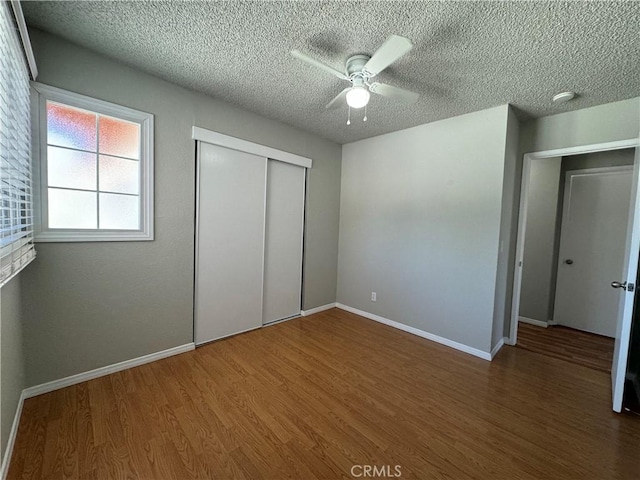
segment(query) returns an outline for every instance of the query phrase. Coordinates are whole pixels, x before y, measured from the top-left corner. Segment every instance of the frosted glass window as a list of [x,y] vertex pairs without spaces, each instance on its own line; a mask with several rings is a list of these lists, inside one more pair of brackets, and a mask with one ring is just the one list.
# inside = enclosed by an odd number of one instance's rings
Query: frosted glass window
[[61,229],[97,229],[97,193],[91,192],[53,188],[48,188],[48,222],[50,228]]
[[97,131],[96,127],[97,115],[94,113],[53,102],[47,102],[47,144],[73,148],[95,152],[97,149]]
[[48,158],[47,175],[49,187],[60,187],[90,190],[96,190],[97,178],[96,154],[63,148],[48,146]]
[[106,229],[129,230],[137,230],[140,228],[139,209],[139,200],[138,196],[100,193],[100,229]]
[[140,153],[140,125],[126,121],[104,116],[100,116],[99,121],[99,147],[100,153],[117,156],[135,159],[139,159]]
[[36,241],[124,241],[153,240],[153,115],[122,106],[34,82],[31,87],[38,95],[40,127],[38,134],[40,143],[46,147],[41,150],[40,189],[41,210],[38,218],[42,220],[36,227]]
[[101,155],[99,158],[99,187],[100,191],[120,193],[139,194],[139,170],[140,165],[139,161]]

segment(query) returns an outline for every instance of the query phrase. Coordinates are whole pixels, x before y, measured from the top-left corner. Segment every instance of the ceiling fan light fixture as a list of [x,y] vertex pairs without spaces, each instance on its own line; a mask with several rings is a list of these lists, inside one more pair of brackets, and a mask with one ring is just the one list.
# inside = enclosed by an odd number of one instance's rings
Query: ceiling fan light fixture
[[346,102],[351,108],[358,109],[365,107],[368,103],[370,98],[370,94],[368,90],[364,87],[360,86],[354,86],[347,92],[346,97]]

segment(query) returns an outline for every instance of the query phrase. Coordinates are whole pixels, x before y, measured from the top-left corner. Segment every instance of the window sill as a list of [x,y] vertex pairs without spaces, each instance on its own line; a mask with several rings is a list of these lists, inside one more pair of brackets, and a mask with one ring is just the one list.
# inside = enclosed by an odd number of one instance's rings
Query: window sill
[[34,239],[35,243],[88,242],[107,242],[120,241],[124,242],[135,241],[153,241],[154,237],[152,233],[136,231],[132,232],[125,232],[121,231],[111,232],[59,232],[51,231],[49,232],[42,232],[36,235]]

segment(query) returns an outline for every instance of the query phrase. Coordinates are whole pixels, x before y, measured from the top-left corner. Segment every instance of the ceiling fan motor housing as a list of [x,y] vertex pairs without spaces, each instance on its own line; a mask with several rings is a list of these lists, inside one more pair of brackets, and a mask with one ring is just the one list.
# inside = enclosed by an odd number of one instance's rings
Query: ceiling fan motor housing
[[350,78],[354,75],[361,74],[360,76],[365,76],[363,71],[365,65],[370,59],[370,57],[366,55],[356,55],[347,59],[346,64],[346,73]]

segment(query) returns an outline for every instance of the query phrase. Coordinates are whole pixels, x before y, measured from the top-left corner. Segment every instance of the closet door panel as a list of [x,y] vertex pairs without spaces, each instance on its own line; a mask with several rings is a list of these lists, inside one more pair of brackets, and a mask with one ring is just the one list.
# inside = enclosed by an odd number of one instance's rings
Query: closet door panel
[[263,324],[300,314],[301,306],[301,285],[304,209],[305,168],[269,159],[267,178],[267,198],[265,248],[264,296],[263,307]]
[[200,142],[198,150],[199,156],[199,179],[195,327],[195,342],[199,344],[258,327],[262,324],[263,264],[265,205],[266,158]]

